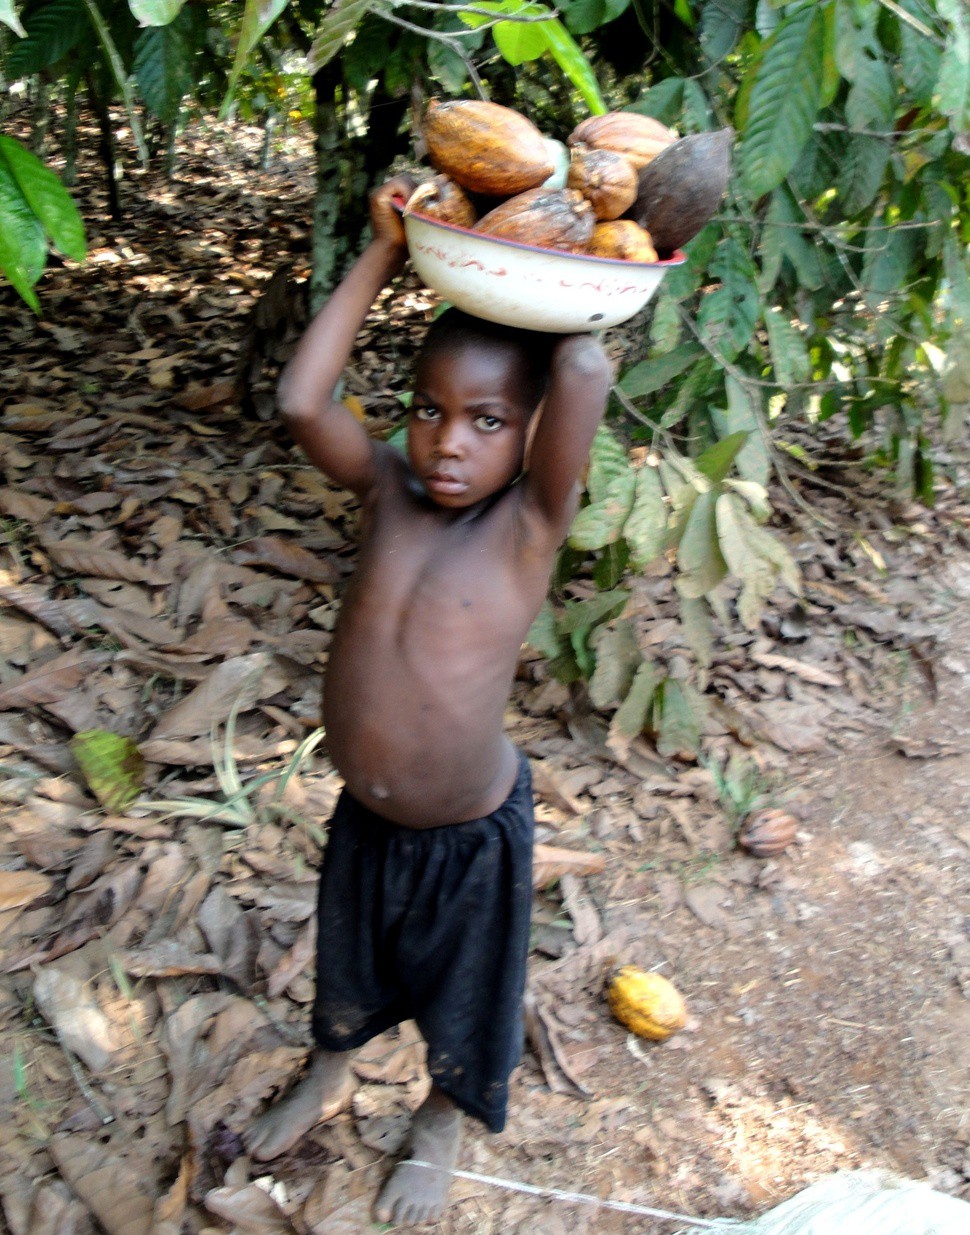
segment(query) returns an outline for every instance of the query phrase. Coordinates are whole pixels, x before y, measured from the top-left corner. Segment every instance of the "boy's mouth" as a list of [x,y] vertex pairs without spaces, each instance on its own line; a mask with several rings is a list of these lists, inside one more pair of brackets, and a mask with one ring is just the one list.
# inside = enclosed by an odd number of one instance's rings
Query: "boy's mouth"
[[452,474],[442,471],[436,471],[427,476],[425,483],[429,491],[446,495],[456,495],[464,492],[467,485]]

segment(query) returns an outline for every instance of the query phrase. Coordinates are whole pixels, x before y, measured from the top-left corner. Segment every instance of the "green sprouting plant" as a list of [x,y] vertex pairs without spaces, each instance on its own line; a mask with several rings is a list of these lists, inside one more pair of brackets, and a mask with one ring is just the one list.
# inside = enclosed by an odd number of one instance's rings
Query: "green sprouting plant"
[[[137,806],[169,816],[188,817],[240,829],[286,813],[282,800],[289,782],[324,738],[326,732],[321,728],[316,729],[301,742],[283,767],[261,774],[243,783],[233,749],[241,698],[233,706],[227,718],[223,737],[220,744],[217,725],[213,726],[211,737],[214,771],[222,793],[221,800],[193,796],[138,801]],[[257,803],[256,796],[263,787],[276,782],[275,790],[269,802]]]
[[770,797],[770,787],[761,768],[751,757],[739,752],[733,752],[723,763],[715,759],[706,762],[705,766],[711,775],[720,804],[734,833],[738,832],[745,819],[757,807],[764,806]]

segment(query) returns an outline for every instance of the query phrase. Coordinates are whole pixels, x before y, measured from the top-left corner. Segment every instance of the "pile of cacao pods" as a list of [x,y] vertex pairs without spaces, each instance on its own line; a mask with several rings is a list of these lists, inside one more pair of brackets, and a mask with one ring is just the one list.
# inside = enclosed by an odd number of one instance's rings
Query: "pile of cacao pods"
[[430,101],[422,130],[429,160],[439,174],[417,188],[406,209],[488,235],[555,250],[637,262],[652,262],[668,257],[701,229],[718,207],[728,184],[732,129],[681,138],[655,119],[634,112],[618,111],[582,120],[564,144],[544,136],[531,120],[510,108],[482,100]]

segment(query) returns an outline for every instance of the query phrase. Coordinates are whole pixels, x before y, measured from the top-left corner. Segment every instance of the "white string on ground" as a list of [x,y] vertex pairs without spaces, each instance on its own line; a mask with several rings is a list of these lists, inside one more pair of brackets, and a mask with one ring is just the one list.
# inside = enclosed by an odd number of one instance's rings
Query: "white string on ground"
[[708,1220],[673,1212],[626,1202],[607,1200],[588,1194],[543,1187],[457,1169],[450,1169],[420,1160],[406,1159],[404,1164],[445,1172],[454,1177],[507,1190],[574,1204],[582,1204],[676,1222],[716,1231],[736,1234],[744,1225],[730,1219]]

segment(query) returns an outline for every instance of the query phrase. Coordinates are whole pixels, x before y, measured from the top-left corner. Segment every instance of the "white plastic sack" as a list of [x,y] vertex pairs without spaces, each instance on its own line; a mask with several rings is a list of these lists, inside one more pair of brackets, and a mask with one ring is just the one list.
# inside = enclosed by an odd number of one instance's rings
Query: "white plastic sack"
[[[724,1231],[733,1235],[970,1235],[970,1204],[934,1190],[925,1184],[897,1177],[882,1171],[837,1172],[821,1180],[752,1222],[724,1226]],[[685,1229],[677,1235],[696,1235],[696,1230]]]

